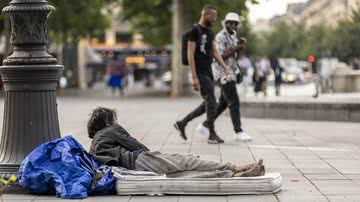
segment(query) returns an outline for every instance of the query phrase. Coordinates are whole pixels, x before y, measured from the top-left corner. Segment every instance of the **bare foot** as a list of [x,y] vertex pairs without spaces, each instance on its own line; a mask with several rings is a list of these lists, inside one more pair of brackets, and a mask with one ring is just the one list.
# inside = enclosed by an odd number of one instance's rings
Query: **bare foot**
[[240,166],[236,165],[234,171],[236,173],[240,172],[244,172],[253,168],[256,166],[261,165],[263,165],[263,161],[261,158],[257,163],[249,164],[250,165]]
[[261,176],[265,175],[265,169],[264,165],[258,165],[256,166],[251,169],[241,173],[238,173],[234,174],[234,177],[252,177]]

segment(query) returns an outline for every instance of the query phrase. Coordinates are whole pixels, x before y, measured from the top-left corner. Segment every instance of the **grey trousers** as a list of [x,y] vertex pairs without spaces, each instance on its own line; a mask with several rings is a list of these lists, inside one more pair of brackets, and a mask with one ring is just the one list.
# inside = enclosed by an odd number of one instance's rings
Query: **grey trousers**
[[202,160],[198,157],[192,155],[170,154],[163,154],[159,152],[142,152],[137,158],[135,164],[136,170],[149,171],[160,174],[166,174],[167,177],[174,178],[228,178],[232,177],[234,173],[231,169],[233,165],[229,163],[224,163],[213,161]]

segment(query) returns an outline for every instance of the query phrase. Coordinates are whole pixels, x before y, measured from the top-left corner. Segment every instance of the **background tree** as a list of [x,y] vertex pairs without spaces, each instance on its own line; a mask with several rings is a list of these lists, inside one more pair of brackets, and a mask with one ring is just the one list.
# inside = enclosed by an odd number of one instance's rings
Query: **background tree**
[[360,58],[360,7],[353,10],[351,15],[349,19],[344,20],[340,22],[338,26],[335,30],[332,36],[331,40],[332,54],[336,56],[341,60],[345,62],[349,62],[355,58]]
[[116,0],[83,0],[79,1],[67,0],[49,0],[50,4],[56,7],[57,11],[50,15],[49,22],[49,33],[51,38],[58,42],[66,43],[73,42],[77,40],[81,37],[87,37],[95,34],[100,31],[102,31],[107,28],[110,24],[110,20],[106,13],[105,6],[111,3],[116,2]]
[[317,58],[326,57],[331,57],[332,55],[332,47],[331,42],[334,31],[334,29],[326,26],[323,23],[310,27],[302,36],[303,39],[297,51],[298,58],[303,60],[307,59],[309,55],[313,55]]
[[[123,18],[131,22],[133,31],[144,35],[144,41],[149,44],[155,46],[162,46],[171,44],[171,34],[172,26],[171,28],[172,10],[172,1],[168,0],[153,0],[149,1],[137,0],[123,0],[124,11]],[[219,9],[219,20],[222,20],[227,12],[239,12],[248,27],[247,18],[248,11],[247,13],[246,1],[253,3],[258,2],[255,0],[199,0],[195,1],[191,0],[183,0],[182,3],[184,7],[184,29],[190,29],[192,25],[197,23],[199,19],[202,7],[206,4],[211,4]],[[221,28],[221,24],[217,23],[214,30],[218,32]]]
[[304,26],[296,24],[280,23],[274,27],[273,31],[266,33],[263,37],[263,41],[258,41],[255,43],[264,43],[264,50],[259,50],[260,54],[264,54],[273,57],[298,57],[298,51],[305,38]]
[[347,18],[341,21],[334,27],[329,27],[324,24],[326,23],[320,23],[311,27],[306,29],[302,24],[279,23],[270,32],[255,36],[254,48],[253,53],[258,54],[264,54],[269,56],[282,57],[288,57],[306,60],[309,55],[317,56],[317,58],[326,57],[334,57],[338,58],[342,61],[347,63],[351,62],[352,59],[359,58],[360,54],[360,28],[360,8],[358,8],[353,10],[349,18]]
[[[1,15],[0,18],[0,31],[2,34],[5,29],[4,24],[5,26],[5,22],[4,19],[5,21],[5,16],[3,15]],[[0,0],[0,7],[1,9],[8,5],[9,4],[9,0]]]

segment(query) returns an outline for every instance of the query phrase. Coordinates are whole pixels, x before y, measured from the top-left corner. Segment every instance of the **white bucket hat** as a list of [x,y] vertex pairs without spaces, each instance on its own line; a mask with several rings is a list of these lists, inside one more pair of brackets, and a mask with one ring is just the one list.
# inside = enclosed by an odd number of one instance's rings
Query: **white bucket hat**
[[225,17],[224,22],[231,21],[235,21],[240,23],[240,17],[237,13],[232,12],[228,13]]
[[231,12],[229,13],[227,13],[224,20],[223,19],[222,24],[225,28],[225,23],[228,21],[235,21],[239,23],[240,26],[240,17],[237,13]]

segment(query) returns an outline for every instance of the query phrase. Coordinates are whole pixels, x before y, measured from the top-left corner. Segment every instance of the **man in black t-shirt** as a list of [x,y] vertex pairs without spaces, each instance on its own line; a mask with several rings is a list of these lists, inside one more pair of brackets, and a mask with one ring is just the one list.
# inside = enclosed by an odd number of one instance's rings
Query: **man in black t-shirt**
[[217,11],[212,5],[207,5],[202,9],[201,18],[198,24],[192,30],[189,38],[188,47],[188,58],[190,69],[191,69],[193,86],[194,90],[199,91],[199,90],[204,101],[201,105],[189,114],[182,120],[175,123],[175,128],[179,131],[182,138],[186,140],[187,138],[185,131],[185,128],[188,122],[202,114],[204,106],[206,107],[207,118],[210,134],[208,141],[208,143],[212,144],[225,143],[216,133],[214,127],[214,122],[216,115],[216,106],[217,108],[216,98],[214,92],[214,84],[211,65],[214,58],[224,69],[224,73],[228,74],[229,68],[224,62],[221,56],[217,50],[214,41],[214,34],[210,27],[216,22],[217,16]]
[[195,50],[194,54],[195,66],[196,74],[198,75],[202,75],[207,76],[211,78],[213,78],[212,72],[210,67],[208,66],[211,66],[213,60],[212,49],[212,42],[214,39],[214,34],[212,30],[197,23],[191,31],[189,37],[189,41],[195,43]]

